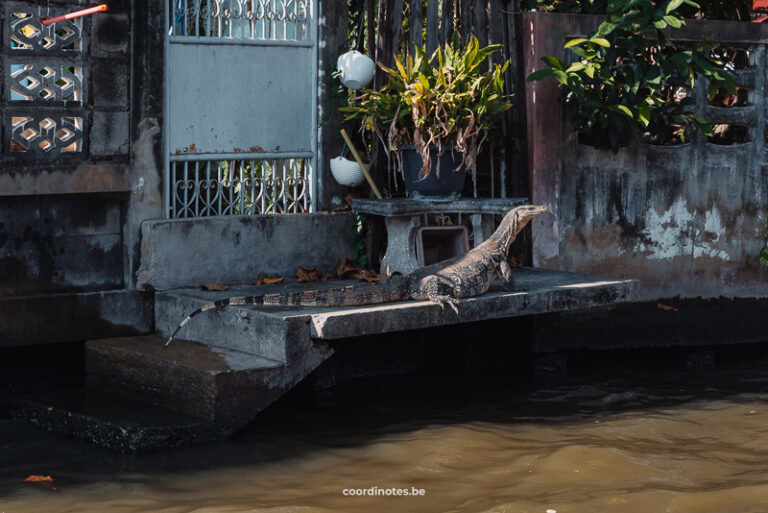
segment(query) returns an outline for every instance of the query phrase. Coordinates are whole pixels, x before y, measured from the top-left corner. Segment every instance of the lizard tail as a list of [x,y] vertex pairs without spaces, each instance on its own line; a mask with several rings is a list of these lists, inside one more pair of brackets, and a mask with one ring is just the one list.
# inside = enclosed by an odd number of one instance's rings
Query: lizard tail
[[168,346],[184,326],[194,317],[205,311],[213,309],[220,309],[230,305],[239,306],[264,305],[285,306],[325,306],[329,307],[370,305],[408,299],[408,288],[405,280],[389,280],[382,283],[376,283],[327,289],[228,298],[205,304],[187,316],[177,327],[163,347]]
[[229,298],[215,301],[204,305],[194,311],[184,318],[174,331],[165,344],[164,347],[168,347],[168,346],[176,336],[181,329],[194,317],[205,311],[217,308],[223,308],[226,306],[233,304],[259,304],[256,302],[264,296],[252,296],[250,297],[245,297]]

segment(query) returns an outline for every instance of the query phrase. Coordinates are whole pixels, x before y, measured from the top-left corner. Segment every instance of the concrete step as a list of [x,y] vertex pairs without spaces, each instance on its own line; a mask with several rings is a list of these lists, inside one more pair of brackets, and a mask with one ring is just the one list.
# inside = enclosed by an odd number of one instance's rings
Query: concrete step
[[[428,301],[404,301],[379,305],[335,308],[309,307],[229,307],[219,310],[209,310],[195,317],[180,331],[179,336],[211,345],[218,345],[283,361],[289,361],[292,354],[303,351],[312,340],[330,340],[528,315],[570,311],[631,301],[636,297],[638,282],[633,280],[599,277],[543,269],[522,268],[514,270],[519,291],[508,292],[495,285],[487,294],[461,300],[457,312]],[[229,297],[288,292],[355,285],[362,282],[333,281],[322,284],[303,284],[291,283],[269,286],[236,285],[225,291],[204,291],[193,288],[174,289],[157,293],[155,300],[156,331],[167,335],[173,332],[183,318],[203,304]]]
[[330,355],[330,349],[321,344],[314,346],[288,364],[255,355],[180,339],[165,348],[165,336],[152,335],[141,337],[128,337],[87,341],[86,346],[86,361],[87,383],[90,388],[117,394],[214,423],[226,431],[242,426],[281,395],[300,381]]
[[[180,332],[178,336],[211,346],[222,347],[259,356],[284,363],[302,354],[312,345],[310,324],[312,319],[311,313],[317,309],[266,307],[245,307],[231,306],[220,310],[209,310],[195,317]],[[253,286],[249,285],[233,285],[226,291],[204,291],[197,287],[189,287],[156,292],[155,297],[155,325],[158,333],[169,336],[186,316],[205,304],[222,298],[303,290],[313,290],[324,285],[291,283],[282,285]],[[336,287],[357,284],[357,281],[335,281],[325,287]]]
[[116,451],[130,453],[164,449],[226,438],[231,432],[209,421],[169,411],[165,409],[87,388],[78,388],[24,397],[14,401],[12,413],[15,418],[24,419],[47,430],[72,435],[90,442]]

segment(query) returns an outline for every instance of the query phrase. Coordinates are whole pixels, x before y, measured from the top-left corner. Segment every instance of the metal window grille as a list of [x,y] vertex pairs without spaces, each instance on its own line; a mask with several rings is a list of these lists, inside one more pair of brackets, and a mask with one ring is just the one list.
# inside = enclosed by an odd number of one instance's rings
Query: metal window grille
[[292,213],[313,211],[317,155],[317,21],[314,15],[315,1],[308,0],[166,0],[168,31],[166,41],[166,152],[166,216],[171,218]]
[[309,158],[280,159],[248,159],[177,161],[172,163],[171,174],[174,187],[171,199],[171,210],[176,218],[201,217],[223,215],[251,215],[308,212],[310,208],[309,199]]
[[309,25],[312,2],[303,0],[175,0],[172,17],[171,34],[178,37],[199,37],[240,39],[258,41],[272,40],[279,41],[306,41],[310,35]]

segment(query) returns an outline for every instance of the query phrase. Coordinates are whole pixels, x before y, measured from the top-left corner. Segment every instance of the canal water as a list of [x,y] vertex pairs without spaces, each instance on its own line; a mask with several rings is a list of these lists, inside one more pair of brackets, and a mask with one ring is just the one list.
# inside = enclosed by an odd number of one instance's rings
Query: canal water
[[[156,454],[134,456],[116,455],[71,439],[12,422],[0,422],[0,513],[157,513],[464,512],[619,512],[623,513],[680,512],[768,512],[768,358],[751,356],[717,362],[713,368],[705,356],[703,366],[685,366],[680,359],[662,351],[640,362],[633,352],[614,359],[585,357],[565,381],[541,385],[524,380],[451,380],[449,376],[414,376],[351,382],[331,393],[315,394],[299,391],[281,401],[230,441]],[[27,483],[25,476],[51,475],[53,482]]]

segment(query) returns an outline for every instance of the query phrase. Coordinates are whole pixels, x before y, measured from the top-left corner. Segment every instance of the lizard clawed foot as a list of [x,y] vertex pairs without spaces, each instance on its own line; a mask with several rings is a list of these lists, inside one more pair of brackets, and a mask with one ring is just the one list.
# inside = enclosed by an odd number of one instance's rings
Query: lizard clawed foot
[[430,298],[431,301],[439,304],[442,309],[444,309],[446,304],[451,307],[451,308],[458,316],[459,312],[458,307],[459,303],[459,300],[454,298],[450,296],[436,296]]

